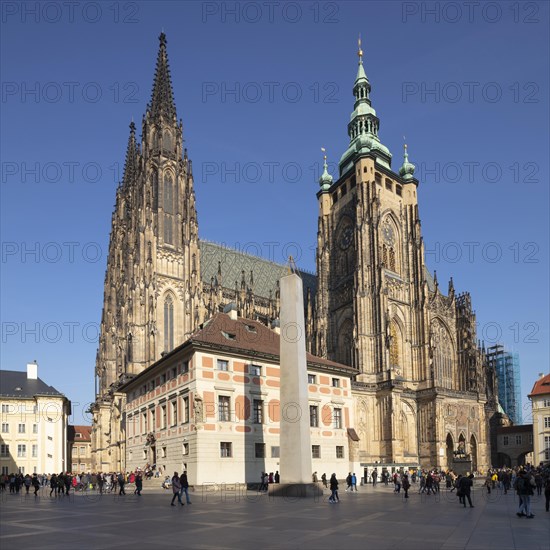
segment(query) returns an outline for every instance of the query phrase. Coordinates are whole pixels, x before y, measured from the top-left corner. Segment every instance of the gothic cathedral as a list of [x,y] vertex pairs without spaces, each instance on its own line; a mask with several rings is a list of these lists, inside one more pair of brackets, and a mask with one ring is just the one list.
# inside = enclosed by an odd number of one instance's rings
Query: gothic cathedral
[[[476,340],[476,322],[469,293],[455,294],[452,278],[445,296],[425,265],[417,196],[418,181],[405,149],[403,164],[397,173],[391,169],[392,155],[379,139],[380,122],[371,103],[371,88],[359,49],[359,66],[353,90],[355,104],[348,130],[350,142],[339,163],[339,178],[334,182],[326,167],[320,179],[317,260],[317,277],[303,272],[308,350],[315,354],[356,368],[357,374],[351,385],[355,406],[356,437],[350,446],[350,461],[367,465],[396,464],[448,467],[458,450],[470,457],[474,469],[490,466],[489,420],[497,410],[495,379]],[[91,409],[94,417],[92,439],[95,468],[104,471],[118,469],[124,462],[124,397],[117,388],[189,338],[202,323],[229,303],[234,303],[240,316],[275,325],[279,314],[278,282],[286,267],[199,239],[191,159],[183,145],[183,125],[177,118],[167,54],[166,37],[162,33],[151,98],[142,121],[142,143],[137,144],[135,124],[131,123],[123,178],[117,190],[111,230],[96,369],[96,400]]]

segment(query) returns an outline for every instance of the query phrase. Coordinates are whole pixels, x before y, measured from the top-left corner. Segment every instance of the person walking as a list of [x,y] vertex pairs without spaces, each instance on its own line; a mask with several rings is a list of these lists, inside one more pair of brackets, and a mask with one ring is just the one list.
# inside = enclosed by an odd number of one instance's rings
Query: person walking
[[171,480],[173,495],[171,503],[171,506],[175,506],[174,502],[176,498],[178,499],[179,503],[179,504],[183,506],[184,504],[181,499],[180,490],[181,492],[181,485],[178,472],[174,472],[174,474]]
[[472,504],[471,495],[471,488],[473,484],[473,473],[468,476],[463,476],[460,480],[458,489],[462,495],[463,506],[466,507],[466,499],[468,499],[469,505],[472,509],[475,506]]
[[52,495],[52,493],[56,492],[57,488],[57,476],[55,473],[51,476],[50,481],[50,498]]
[[544,492],[545,498],[545,508],[546,512],[550,512],[550,474],[546,476],[545,484],[545,488]]
[[328,488],[328,485],[326,473],[323,473],[321,477],[322,482],[325,488]]
[[516,481],[516,490],[521,500],[517,515],[519,517],[526,517],[532,520],[535,516],[531,512],[531,497],[534,493],[533,488],[535,484],[533,479],[532,483],[528,473],[524,470],[522,470]]
[[351,489],[352,493],[353,491],[357,492],[357,477],[355,473],[353,473],[351,479]]
[[125,490],[125,478],[123,473],[121,472],[120,471],[117,478],[119,486],[119,496],[122,495],[126,495]]
[[38,492],[40,488],[40,482],[38,478],[37,474],[33,474],[33,476],[31,482],[35,492],[34,493],[35,496],[38,496]]
[[185,494],[187,505],[192,504],[190,500],[189,494],[188,492],[189,486],[187,473],[185,470],[180,477],[179,480],[181,487],[180,494],[181,498]]
[[410,489],[410,484],[409,479],[407,474],[406,474],[403,476],[402,485],[404,492],[404,498],[409,498],[408,493],[409,487]]
[[341,502],[339,501],[338,490],[338,486],[339,486],[337,478],[335,473],[333,473],[330,479],[330,485],[331,495],[329,498],[329,502],[332,503]]
[[135,493],[139,496],[141,496],[141,492],[143,487],[143,481],[142,477],[141,472],[137,472],[135,476]]
[[348,492],[350,489],[351,491],[352,483],[352,477],[351,472],[349,472],[347,477],[346,478],[346,487],[345,492]]
[[378,474],[377,470],[375,469],[372,473],[371,475],[372,479],[373,487],[376,485]]

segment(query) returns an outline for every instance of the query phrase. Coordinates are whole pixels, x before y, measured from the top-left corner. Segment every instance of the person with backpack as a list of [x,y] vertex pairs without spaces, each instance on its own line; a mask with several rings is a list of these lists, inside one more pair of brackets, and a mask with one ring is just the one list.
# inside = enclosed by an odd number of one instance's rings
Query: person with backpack
[[532,484],[529,475],[525,470],[522,470],[516,480],[516,489],[517,493],[520,498],[520,503],[517,515],[519,517],[525,517],[532,520],[535,516],[531,512],[530,505],[531,507],[531,497],[534,493],[532,486],[534,486],[534,480]]
[[462,502],[464,507],[466,507],[466,498],[468,499],[469,505],[472,509],[475,506],[472,504],[471,495],[471,488],[473,484],[473,478],[474,478],[473,474],[468,475],[470,476],[465,476],[461,477],[458,486],[458,490],[462,497]]

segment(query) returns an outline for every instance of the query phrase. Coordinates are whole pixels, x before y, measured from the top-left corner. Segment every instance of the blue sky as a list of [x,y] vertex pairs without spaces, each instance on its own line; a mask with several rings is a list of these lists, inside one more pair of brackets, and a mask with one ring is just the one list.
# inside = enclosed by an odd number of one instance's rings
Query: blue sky
[[176,103],[194,170],[201,237],[281,261],[291,252],[302,268],[313,270],[317,222],[317,180],[322,159],[319,147],[326,146],[330,162],[336,162],[348,146],[347,125],[353,106],[352,88],[357,68],[357,35],[362,33],[366,72],[371,82],[373,104],[381,121],[380,139],[394,153],[393,169],[400,167],[404,135],[419,178],[419,204],[428,268],[436,270],[443,290],[452,275],[457,292],[470,290],[478,320],[478,336],[490,344],[500,341],[521,355],[523,396],[527,395],[538,373],[549,371],[548,172],[549,128],[549,3],[385,2],[227,2],[85,2],[72,8],[62,2],[47,2],[35,13],[35,2],[3,3],[1,47],[2,83],[1,281],[2,369],[20,369],[36,358],[40,376],[75,402],[74,423],[84,423],[83,405],[94,400],[93,375],[112,207],[132,116],[139,127],[150,95],[160,30],[166,31]]

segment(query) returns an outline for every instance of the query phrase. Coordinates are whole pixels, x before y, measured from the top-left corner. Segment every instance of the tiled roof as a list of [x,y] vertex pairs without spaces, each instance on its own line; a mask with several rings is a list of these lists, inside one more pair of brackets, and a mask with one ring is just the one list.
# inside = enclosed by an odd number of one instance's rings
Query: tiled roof
[[[280,350],[280,335],[260,322],[242,318],[233,321],[227,314],[219,313],[215,315],[190,337],[190,342],[200,345],[205,345],[235,353],[269,355],[278,361]],[[307,361],[309,366],[317,365],[348,371],[350,375],[355,373],[354,368],[307,353]]]
[[0,370],[0,396],[4,397],[21,398],[31,398],[37,395],[49,395],[63,397],[63,394],[51,386],[48,385],[39,378],[35,379],[27,379],[27,371],[22,371]]
[[[70,441],[83,441],[81,442],[91,441],[91,431],[92,427],[84,425],[76,426],[78,425],[68,425],[67,430],[67,439]],[[76,437],[76,434],[80,434],[80,437]]]
[[497,434],[512,434],[516,432],[533,432],[533,424],[525,424],[521,425],[503,426],[497,427]]
[[541,395],[550,394],[550,373],[536,381],[530,394],[529,393],[529,397],[536,395]]
[[[218,262],[221,262],[222,286],[229,289],[235,288],[235,281],[240,287],[243,270],[245,273],[245,278],[248,286],[251,271],[253,272],[254,282],[253,292],[258,296],[269,298],[270,289],[274,299],[278,279],[288,274],[288,266],[277,263],[208,241],[200,240],[201,253],[200,257],[201,267],[201,275],[203,283],[210,284],[212,277],[216,277],[218,272]],[[298,271],[303,281],[304,297],[309,286],[314,297],[317,286],[317,277],[310,272]]]

